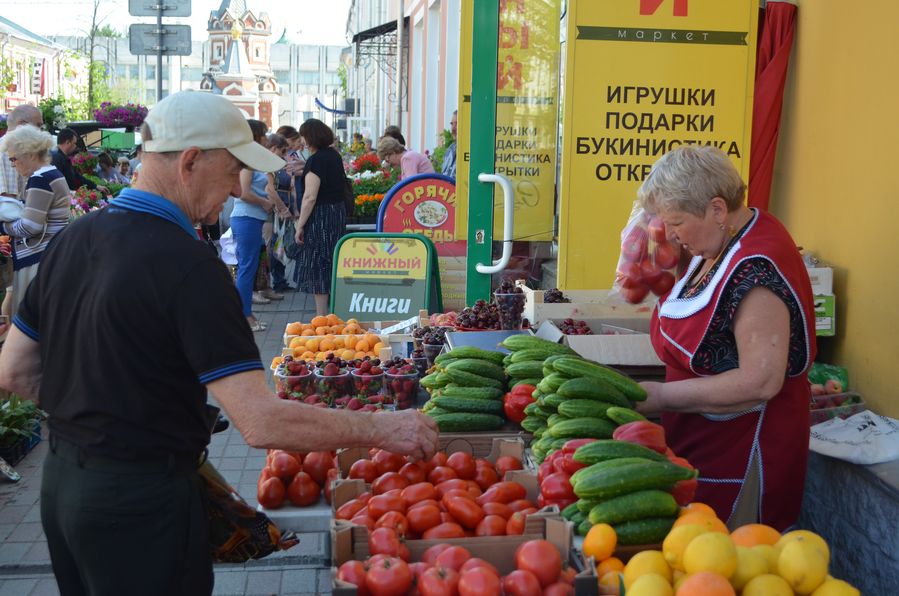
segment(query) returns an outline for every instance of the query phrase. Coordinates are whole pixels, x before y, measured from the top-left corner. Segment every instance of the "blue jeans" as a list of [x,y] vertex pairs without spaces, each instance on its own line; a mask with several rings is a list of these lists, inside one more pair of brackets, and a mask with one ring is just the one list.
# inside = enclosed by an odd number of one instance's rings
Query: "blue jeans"
[[269,263],[272,285],[272,289],[277,292],[285,291],[290,287],[285,277],[286,267],[273,255],[274,241],[270,243],[269,252]]
[[236,286],[241,299],[244,315],[248,317],[252,315],[252,296],[255,278],[259,264],[260,248],[263,243],[262,233],[263,221],[252,217],[239,216],[231,218],[230,223],[235,243],[238,263],[236,281]]

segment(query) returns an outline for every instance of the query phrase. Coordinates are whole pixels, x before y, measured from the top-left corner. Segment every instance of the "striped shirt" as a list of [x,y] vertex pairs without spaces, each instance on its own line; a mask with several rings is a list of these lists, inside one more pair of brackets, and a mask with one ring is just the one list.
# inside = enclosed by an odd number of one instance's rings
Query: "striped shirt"
[[18,270],[39,262],[41,255],[53,237],[68,225],[71,193],[63,175],[58,169],[52,166],[44,166],[33,173],[28,180],[24,193],[25,205],[21,219],[0,224],[0,231],[14,239],[14,269]]

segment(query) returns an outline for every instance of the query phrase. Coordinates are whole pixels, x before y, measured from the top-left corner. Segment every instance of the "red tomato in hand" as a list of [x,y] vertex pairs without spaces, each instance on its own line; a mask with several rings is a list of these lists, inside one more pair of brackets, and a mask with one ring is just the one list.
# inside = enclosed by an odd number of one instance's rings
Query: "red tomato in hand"
[[389,557],[370,567],[366,575],[366,585],[373,596],[394,596],[398,594],[405,594],[412,586],[413,580],[412,573],[407,563],[398,558]]
[[501,592],[501,582],[498,575],[489,569],[482,567],[478,567],[461,573],[458,586],[459,596],[500,596]]
[[410,462],[401,467],[398,473],[403,476],[408,480],[410,485],[425,482],[427,474],[418,462]]
[[318,502],[321,492],[320,486],[312,479],[310,475],[304,472],[299,472],[287,488],[287,496],[293,504],[299,507],[310,506]]
[[674,268],[677,264],[679,256],[674,246],[666,242],[666,243],[657,244],[653,252],[653,259],[658,266],[662,269],[665,270]]
[[459,571],[464,563],[470,559],[471,555],[469,551],[463,547],[459,546],[451,546],[439,554],[436,558],[434,565],[438,567],[450,568],[454,570]]
[[675,278],[673,274],[667,271],[663,271],[660,277],[655,282],[651,284],[651,291],[658,296],[662,296],[668,293],[675,283]]
[[337,579],[357,586],[357,596],[364,596],[369,594],[366,583],[366,570],[363,562],[352,560],[346,562],[339,567],[337,574]]
[[507,520],[499,515],[486,515],[478,524],[475,529],[475,536],[501,536],[506,535],[506,530]]
[[310,475],[319,486],[323,486],[327,477],[328,470],[335,467],[334,460],[334,455],[328,451],[320,451],[307,454],[303,462],[303,471]]
[[455,596],[458,592],[459,573],[453,569],[441,567],[432,567],[422,573],[418,585],[418,589],[422,596]]
[[480,521],[485,517],[484,511],[477,503],[470,499],[462,497],[454,497],[446,496],[443,501],[448,513],[449,513],[465,528],[471,530],[475,529]]
[[406,515],[410,529],[415,532],[421,534],[441,523],[441,519],[440,510],[435,506],[424,506],[412,508],[408,511]]
[[376,466],[371,460],[361,459],[353,463],[349,471],[349,479],[361,479],[370,484],[377,478],[378,474]]
[[409,527],[408,521],[405,515],[396,511],[389,511],[381,516],[375,523],[376,528],[384,527],[394,529],[400,537],[405,536]]
[[267,509],[275,509],[281,507],[284,501],[286,490],[283,482],[278,477],[271,477],[266,480],[258,487],[257,494],[257,500],[260,505]]
[[512,456],[500,456],[496,462],[495,467],[500,479],[504,478],[506,472],[513,470],[522,470],[523,468],[522,462],[519,459]]
[[435,485],[438,485],[446,480],[457,479],[458,475],[453,469],[447,466],[437,466],[428,475],[428,481]]
[[402,490],[409,486],[409,480],[405,477],[396,472],[388,472],[379,476],[372,484],[372,490],[373,494],[378,495],[383,494],[391,490],[397,489]]
[[368,541],[369,545],[369,551],[371,555],[381,554],[393,557],[398,556],[401,544],[399,536],[394,529],[385,527],[377,528],[370,532]]
[[388,472],[398,472],[406,462],[403,456],[383,450],[379,450],[372,458],[379,474],[384,474]]
[[538,579],[534,574],[529,571],[521,570],[515,570],[503,578],[502,583],[503,594],[507,596],[534,596],[542,594],[542,589]]
[[448,456],[446,465],[454,471],[459,479],[471,480],[475,478],[476,466],[473,457],[467,453],[459,451]]
[[427,540],[453,538],[461,538],[465,536],[465,533],[462,527],[456,523],[450,522],[444,522],[424,532],[421,538]]
[[301,466],[297,460],[292,456],[282,451],[273,453],[270,463],[268,467],[273,475],[279,478],[286,483],[289,483],[294,476],[301,471]]
[[562,567],[561,555],[554,545],[546,540],[539,539],[526,542],[517,548],[515,555],[516,568],[533,572],[544,588],[557,581]]

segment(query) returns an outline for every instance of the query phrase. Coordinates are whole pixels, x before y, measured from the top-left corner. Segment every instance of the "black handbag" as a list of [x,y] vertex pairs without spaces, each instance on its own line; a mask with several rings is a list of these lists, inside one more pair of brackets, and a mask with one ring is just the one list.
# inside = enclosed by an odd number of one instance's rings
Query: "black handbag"
[[299,255],[301,247],[296,241],[295,236],[296,229],[295,226],[295,220],[292,219],[285,222],[283,233],[283,240],[282,240],[286,256],[290,259],[297,259]]

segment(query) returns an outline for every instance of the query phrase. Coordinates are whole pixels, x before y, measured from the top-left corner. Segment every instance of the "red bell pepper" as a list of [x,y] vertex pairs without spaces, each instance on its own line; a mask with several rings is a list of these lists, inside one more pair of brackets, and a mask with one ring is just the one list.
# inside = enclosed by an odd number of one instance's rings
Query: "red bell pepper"
[[[698,485],[698,478],[694,478],[689,480],[679,481],[672,488],[671,493],[678,505],[684,506],[693,501]],[[669,462],[694,470],[694,468],[687,459],[672,454],[668,455]]]
[[563,455],[563,456],[553,461],[553,467],[554,471],[566,474],[570,476],[580,469],[587,467],[586,463],[576,461],[569,455]]
[[537,387],[527,384],[518,384],[512,388],[511,393],[520,394],[524,394],[530,397]]
[[517,393],[513,390],[505,395],[503,401],[503,406],[506,418],[516,423],[520,423],[525,419],[526,415],[523,410],[529,405],[535,401],[533,397],[528,393],[521,392]]
[[591,443],[596,441],[598,439],[590,438],[582,438],[580,439],[573,439],[568,441],[563,445],[562,450],[565,455],[573,455],[576,450],[583,445]]
[[557,472],[545,477],[540,485],[540,494],[543,496],[547,503],[573,499],[577,499],[570,481],[570,476],[566,474]]
[[647,421],[635,421],[617,427],[613,434],[613,439],[626,441],[642,445],[659,453],[665,454],[667,449],[664,428],[657,424]]

